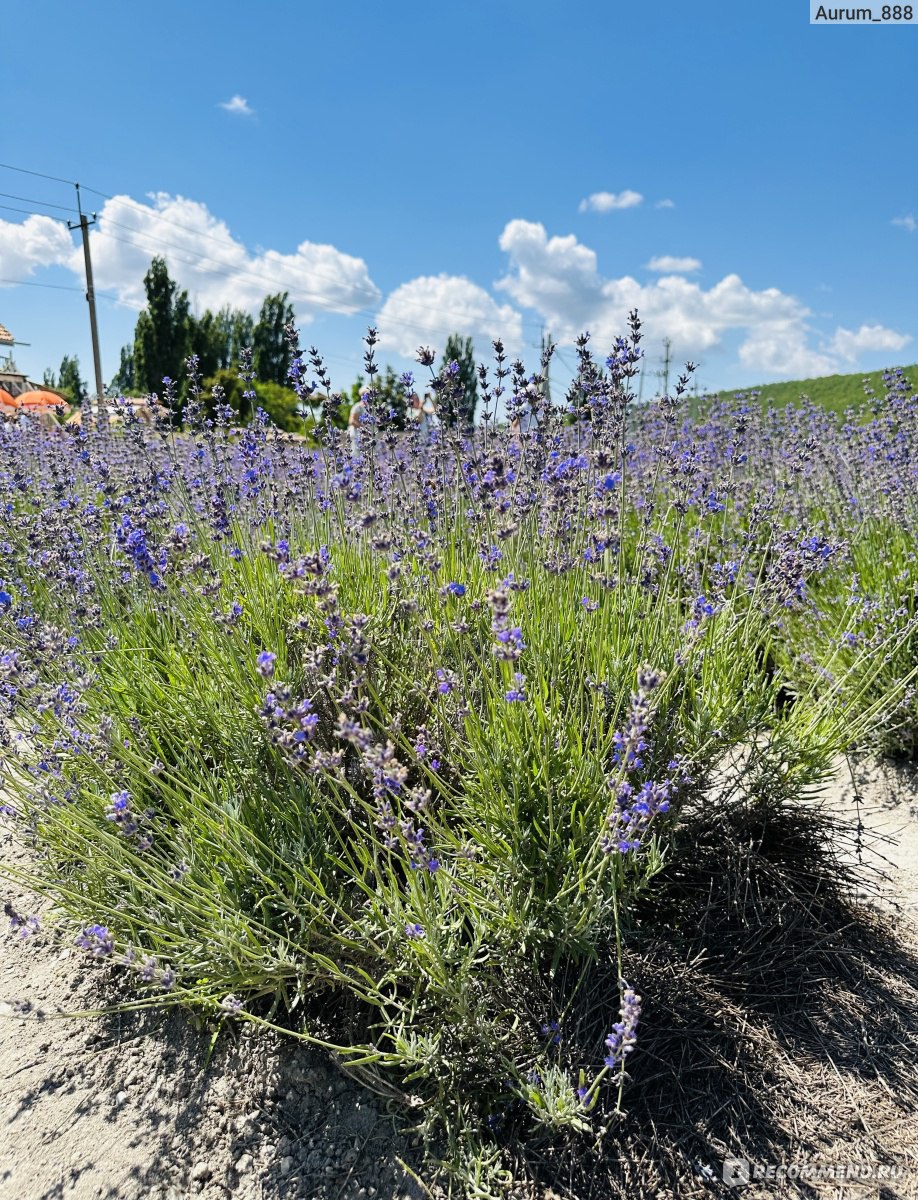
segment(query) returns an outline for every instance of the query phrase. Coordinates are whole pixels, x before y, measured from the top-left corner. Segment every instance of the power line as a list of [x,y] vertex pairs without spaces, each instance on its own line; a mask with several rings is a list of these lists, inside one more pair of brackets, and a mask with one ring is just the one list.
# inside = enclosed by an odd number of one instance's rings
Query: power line
[[8,164],[0,163],[0,169],[5,169],[65,184],[69,186],[76,186],[75,181],[63,179],[56,176]]
[[48,217],[48,219],[53,220],[60,221],[60,218],[50,216],[49,214],[39,213],[34,210],[20,208],[8,205],[0,204],[0,208],[6,211],[10,211],[27,215],[40,215]]
[[[42,205],[44,207],[52,208],[68,212],[73,212],[77,211],[72,205],[66,206],[29,197],[24,197],[3,192],[0,192],[0,196],[9,199],[17,200],[25,203]],[[23,210],[13,210],[17,212]],[[38,216],[43,214],[34,214]]]
[[[165,224],[188,233],[214,241],[227,248],[245,248],[228,233],[223,236],[185,225],[169,217],[163,216],[128,196],[120,196],[122,201],[145,215],[152,215]],[[195,254],[186,247],[177,246],[153,234],[149,234],[117,221],[106,215],[104,219],[106,223],[167,247],[187,253]],[[71,181],[63,180],[58,177],[0,164],[0,168],[15,170],[60,182],[68,183],[108,200],[116,200],[114,196],[86,185],[77,185]],[[402,319],[392,319],[391,324],[407,329],[414,329],[421,332],[448,335],[452,330],[431,327]],[[244,274],[254,280],[276,286],[276,280],[249,270],[222,271],[211,269],[211,273],[223,275],[228,278]],[[401,300],[401,304],[428,311],[430,306],[422,301]],[[348,315],[365,315],[374,320],[377,314],[370,308],[361,307]],[[338,283],[334,277],[313,269],[309,272],[316,278]],[[466,314],[444,309],[438,309],[444,316],[465,319]],[[328,300],[323,294],[306,292],[305,296],[318,300]],[[522,322],[522,328],[542,328],[537,322]],[[197,255],[201,263],[218,261],[206,255]],[[110,234],[106,234],[115,240],[133,244]],[[194,265],[193,261],[185,260],[186,265]],[[10,209],[10,211],[24,212],[26,210]],[[100,227],[97,233],[105,233]]]
[[[32,287],[83,293],[86,292],[84,288],[68,285],[57,285],[26,280],[17,280],[4,278],[0,278],[0,284],[14,286],[27,286]],[[96,295],[116,302],[120,299],[112,293],[96,292]]]
[[[167,217],[128,196],[122,195],[116,198],[146,216],[152,216],[168,226],[217,243],[225,248],[239,249],[244,247],[227,232],[224,236],[183,224],[172,217]],[[116,220],[106,214],[104,218],[105,223],[151,239],[173,248],[187,251],[187,247],[180,247],[152,234],[148,234]],[[90,192],[105,199],[114,201],[116,197],[85,185],[80,185],[82,190]],[[317,278],[324,279],[334,283],[339,282],[334,277],[312,269],[311,274]],[[421,301],[403,301],[408,305],[426,310],[429,306]],[[541,329],[541,325],[536,322],[523,322],[523,328]],[[406,327],[424,329],[428,327],[406,322]],[[460,314],[440,309],[446,315],[460,316]],[[372,315],[372,310],[360,309],[355,311]],[[205,255],[201,255],[202,260],[216,261]],[[430,332],[446,333],[446,330],[438,329]],[[253,277],[265,280],[264,276],[260,277],[249,272]]]
[[[208,273],[230,278],[250,279],[264,285],[277,286],[277,279],[246,268],[227,270],[220,265],[218,260],[152,234],[131,227],[106,215],[104,223],[124,230],[151,243],[195,256],[178,260],[186,265],[215,264],[203,267]],[[218,243],[226,248],[241,249],[245,254],[245,247],[228,233],[224,236],[188,226],[158,213],[128,196],[122,196],[118,199],[146,215],[152,215],[166,225]],[[108,200],[115,200],[114,196],[86,185],[80,185],[53,175],[1,163],[0,168],[75,186]],[[423,334],[440,334],[446,336],[452,331],[442,327],[433,327],[401,318],[391,318],[389,323],[393,326],[416,330]],[[147,248],[127,238],[121,238],[98,227],[96,232],[122,244],[131,245],[145,253],[150,253]],[[67,211],[76,211],[71,207],[0,193],[6,197]],[[379,314],[369,307],[360,307],[345,315],[363,315],[374,321]],[[327,303],[329,298],[319,292],[299,291],[305,298]],[[28,215],[49,215],[1,204],[0,209]],[[340,280],[311,268],[310,275],[336,284]],[[401,300],[404,305],[429,311],[430,306],[422,301]],[[467,315],[445,309],[438,309],[441,314],[464,320]],[[522,322],[523,328],[537,328],[536,322]],[[97,293],[113,300],[111,294]]]
[[0,284],[14,286],[27,286],[47,288],[56,290],[77,291],[82,291],[83,289],[76,287],[64,285],[56,285],[29,281],[0,278]]

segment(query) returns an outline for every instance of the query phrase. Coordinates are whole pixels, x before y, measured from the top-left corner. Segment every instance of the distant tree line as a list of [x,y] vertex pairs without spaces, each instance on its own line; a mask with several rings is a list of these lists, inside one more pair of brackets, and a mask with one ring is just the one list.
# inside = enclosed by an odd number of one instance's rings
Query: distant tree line
[[121,349],[119,368],[112,381],[113,388],[124,395],[164,394],[163,379],[175,381],[182,404],[186,397],[186,360],[196,354],[207,398],[215,385],[223,386],[226,399],[242,421],[253,416],[242,393],[247,390],[236,374],[242,349],[252,348],[257,401],[282,428],[297,428],[301,422],[296,393],[287,386],[291,355],[284,333],[284,326],[295,319],[286,291],[264,297],[257,321],[246,311],[225,306],[215,313],[208,308],[199,317],[192,312],[187,292],[170,277],[165,259],[155,256],[144,278],[146,304],[137,319],[132,342]]
[[[214,312],[207,308],[199,317],[192,312],[188,294],[170,277],[164,257],[154,257],[144,278],[145,306],[138,317],[132,342],[121,349],[119,366],[111,386],[123,395],[163,395],[163,379],[176,381],[179,406],[186,402],[186,359],[197,354],[207,405],[213,388],[218,385],[241,422],[252,418],[251,403],[243,394],[247,386],[237,377],[241,350],[252,347],[256,401],[281,428],[300,429],[304,415],[295,392],[287,385],[291,354],[284,328],[295,319],[287,291],[265,296],[256,320],[246,311],[225,306]],[[443,425],[472,426],[478,395],[472,340],[453,333],[448,339],[440,369],[441,376],[455,363],[448,386],[438,394],[438,414]],[[409,393],[404,378],[388,365],[374,377],[374,388],[388,418],[398,429],[406,426]],[[361,375],[343,397],[342,424],[349,404],[357,401],[367,385]],[[65,359],[60,372],[68,388],[74,388],[73,370],[79,380],[77,359]]]

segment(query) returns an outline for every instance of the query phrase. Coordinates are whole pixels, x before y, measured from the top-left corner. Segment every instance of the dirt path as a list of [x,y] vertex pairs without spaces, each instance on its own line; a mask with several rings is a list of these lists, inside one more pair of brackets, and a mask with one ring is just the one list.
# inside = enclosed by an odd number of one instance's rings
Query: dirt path
[[862,855],[864,861],[876,870],[881,892],[880,902],[902,920],[902,938],[913,946],[918,944],[918,801],[918,770],[913,766],[868,760],[853,765],[853,773],[844,762],[840,762],[838,776],[821,797],[832,811],[847,816],[855,825],[859,820],[864,826]]
[[[426,1193],[399,1164],[399,1158],[422,1172],[417,1147],[401,1134],[380,1100],[344,1076],[323,1056],[242,1025],[221,1037],[209,1062],[210,1033],[193,1028],[181,1013],[127,1013],[80,1019],[53,1016],[56,1011],[96,1009],[112,999],[110,969],[36,935],[25,940],[10,931],[4,918],[0,948],[0,1200],[178,1200],[232,1196],[241,1200],[351,1200],[358,1198],[422,1200]],[[35,904],[5,884],[3,893],[19,911],[34,912]],[[29,1002],[47,1015],[17,1017],[10,1002]],[[8,859],[16,851],[0,834],[0,855]]]
[[[193,1029],[182,1014],[119,1014],[76,1020],[54,1017],[55,1011],[94,1008],[105,1002],[105,968],[38,935],[25,939],[3,929],[0,933],[0,1055],[0,1200],[178,1200],[232,1196],[244,1200],[346,1200],[353,1197],[420,1200],[431,1193],[402,1168],[399,1159],[423,1176],[418,1147],[398,1131],[383,1103],[344,1077],[323,1057],[245,1028],[221,1038],[209,1062],[209,1033]],[[823,793],[823,803],[864,823],[864,856],[887,873],[882,897],[870,900],[898,913],[903,937],[915,946],[918,927],[918,776],[868,763],[856,772],[857,789],[842,775]],[[29,1002],[47,1014],[44,1020],[18,1016],[10,1002]],[[35,904],[6,885],[1,894],[29,914]],[[0,858],[16,854],[11,840],[0,830]],[[813,1093],[820,1090],[814,1065]]]

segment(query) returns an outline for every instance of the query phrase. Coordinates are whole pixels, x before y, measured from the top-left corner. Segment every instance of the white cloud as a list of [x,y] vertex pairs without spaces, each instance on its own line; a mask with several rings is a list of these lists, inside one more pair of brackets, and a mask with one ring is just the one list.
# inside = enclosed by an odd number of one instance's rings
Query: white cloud
[[903,217],[893,219],[892,224],[903,227],[910,233],[914,233],[918,228],[918,221],[911,213]]
[[678,257],[665,255],[652,257],[646,268],[653,271],[663,273],[691,273],[700,269],[702,265],[700,260],[690,257]]
[[219,106],[228,112],[236,115],[249,116],[254,115],[254,111],[249,105],[246,99],[240,95],[236,94],[228,101],[221,102]]
[[[832,356],[813,349],[808,344],[808,330],[800,316],[794,315],[783,320],[773,319],[751,327],[739,350],[739,361],[750,370],[790,378],[807,378],[832,373],[838,364]],[[801,308],[801,313],[805,314],[807,310]]]
[[592,194],[579,203],[579,212],[593,212],[604,213],[615,210],[630,208],[642,204],[643,196],[638,192],[631,190],[625,190],[620,193],[600,192]]
[[655,204],[655,208],[660,209],[671,209],[675,207],[675,204],[673,200],[667,198],[659,201]]
[[590,330],[600,348],[625,331],[629,312],[636,308],[641,316],[647,342],[669,337],[677,354],[692,358],[719,347],[727,334],[738,333],[742,338],[738,351],[741,364],[753,371],[790,377],[822,374],[833,371],[847,352],[875,348],[883,336],[902,337],[874,327],[851,335],[841,329],[826,346],[813,348],[809,309],[794,297],[773,287],[757,291],[747,286],[737,274],[729,274],[708,289],[673,273],[643,285],[632,277],[606,278],[599,273],[596,254],[572,235],[549,237],[541,224],[516,219],[506,225],[499,244],[509,257],[509,271],[496,285],[521,306],[537,310],[555,338],[569,342],[584,330]]
[[[144,304],[143,277],[154,254],[165,257],[171,274],[201,308],[219,308],[223,303],[254,311],[267,293],[287,291],[301,321],[308,321],[316,310],[349,314],[376,306],[381,296],[363,260],[343,253],[331,245],[302,241],[291,254],[273,249],[250,252],[203,203],[158,192],[144,205],[123,194],[107,201],[98,215],[98,226],[91,234],[95,282],[100,289],[116,291],[121,302],[139,308]],[[82,252],[73,250],[69,264],[76,273],[82,271]]]
[[839,326],[832,340],[832,346],[836,353],[850,362],[856,362],[860,354],[866,351],[888,350],[897,352],[903,349],[911,339],[909,335],[899,333],[880,325],[861,325],[857,331],[851,331]]
[[33,214],[18,224],[0,219],[0,276],[14,280],[33,274],[38,268],[67,263],[74,249],[74,244],[70,233],[64,223],[48,216]]
[[509,351],[517,350],[522,340],[521,316],[511,305],[499,305],[487,291],[463,277],[442,275],[417,277],[400,286],[388,296],[377,317],[381,348],[393,350],[407,357],[413,357],[421,345],[441,350],[451,330],[477,340],[476,351],[479,358],[488,357],[483,352],[493,339],[500,337]]

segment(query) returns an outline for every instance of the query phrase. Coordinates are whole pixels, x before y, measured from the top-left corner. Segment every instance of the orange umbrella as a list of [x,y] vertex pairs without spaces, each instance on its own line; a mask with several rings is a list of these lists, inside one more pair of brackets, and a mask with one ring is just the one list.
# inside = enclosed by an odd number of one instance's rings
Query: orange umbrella
[[16,401],[10,393],[4,389],[0,388],[0,409],[5,408],[16,408],[17,406]]
[[61,406],[68,407],[66,401],[60,396],[55,393],[44,390],[33,390],[21,394],[13,403],[19,407],[37,410]]

